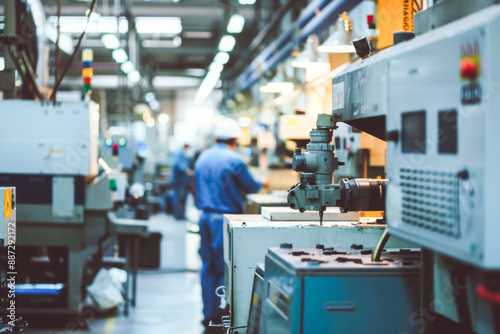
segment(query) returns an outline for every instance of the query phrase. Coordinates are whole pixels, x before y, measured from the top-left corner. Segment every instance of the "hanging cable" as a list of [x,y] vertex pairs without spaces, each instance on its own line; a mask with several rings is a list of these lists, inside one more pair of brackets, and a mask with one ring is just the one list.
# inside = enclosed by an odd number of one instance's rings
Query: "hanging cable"
[[74,51],[70,57],[61,75],[56,82],[54,86],[53,91],[50,97],[50,101],[52,99],[55,104],[55,97],[60,86],[65,76],[79,49],[85,35],[90,19],[90,17],[93,11],[94,7],[96,3],[96,0],[92,0],[87,16],[87,22],[83,32],[82,32],[76,45]]
[[[60,74],[60,22],[61,14],[62,0],[58,0],[57,5],[57,36],[56,40],[55,59],[55,65],[54,82],[57,82]],[[52,94],[52,100],[55,105],[56,95],[56,94]]]

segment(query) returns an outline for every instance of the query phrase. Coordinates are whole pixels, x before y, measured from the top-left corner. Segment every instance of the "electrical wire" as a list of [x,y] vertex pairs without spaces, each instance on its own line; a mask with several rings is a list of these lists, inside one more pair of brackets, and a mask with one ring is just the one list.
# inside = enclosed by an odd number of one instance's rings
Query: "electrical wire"
[[87,23],[84,29],[84,30],[80,36],[78,41],[75,47],[74,51],[66,65],[61,75],[56,82],[54,86],[53,91],[50,97],[50,100],[53,100],[55,104],[55,97],[60,86],[64,78],[80,47],[84,37],[85,36],[89,21],[97,0],[92,0],[87,17]]
[[[61,10],[62,4],[62,0],[58,0],[57,5],[57,37],[56,41],[55,58],[55,72],[54,74],[55,82],[57,82],[60,75],[60,24]],[[56,94],[53,94],[52,98],[54,104],[56,99]]]
[[381,254],[391,235],[388,231],[387,227],[386,227],[383,232],[379,239],[377,244],[372,254],[372,259],[371,257],[372,262],[379,262],[381,257]]

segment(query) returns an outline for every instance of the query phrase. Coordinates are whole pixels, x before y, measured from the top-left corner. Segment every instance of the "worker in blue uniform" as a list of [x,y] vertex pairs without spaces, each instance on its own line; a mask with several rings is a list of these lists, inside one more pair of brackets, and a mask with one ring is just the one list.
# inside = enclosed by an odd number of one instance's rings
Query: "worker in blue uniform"
[[188,151],[190,147],[187,143],[173,154],[173,164],[172,181],[174,193],[174,215],[177,220],[185,220],[185,210],[187,198],[190,188],[190,175],[192,175],[192,171],[190,168],[190,159]]
[[241,134],[241,129],[236,121],[226,118],[219,123],[215,130],[216,144],[201,154],[195,165],[195,178],[198,206],[203,212],[199,221],[201,241],[200,253],[203,263],[201,273],[202,292],[205,333],[212,333],[208,325],[212,321],[219,324],[224,311],[221,307],[221,298],[216,296],[216,289],[220,286],[224,286],[223,233],[223,214],[240,214],[244,212],[244,197],[246,193],[257,193],[263,185],[250,174],[246,165],[239,154],[235,152],[237,141]]

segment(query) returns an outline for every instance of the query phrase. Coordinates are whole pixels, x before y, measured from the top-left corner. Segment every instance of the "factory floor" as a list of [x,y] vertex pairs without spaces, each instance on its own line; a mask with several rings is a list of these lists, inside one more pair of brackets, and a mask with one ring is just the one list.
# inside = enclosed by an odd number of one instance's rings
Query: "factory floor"
[[39,334],[73,334],[88,333],[111,334],[136,333],[159,334],[203,334],[202,317],[202,310],[201,291],[199,271],[201,264],[198,253],[199,245],[199,234],[187,232],[189,228],[196,228],[197,226],[186,221],[182,222],[176,221],[172,216],[161,213],[150,217],[150,231],[157,231],[162,233],[161,251],[161,265],[159,270],[140,270],[138,276],[137,303],[135,308],[131,306],[129,317],[124,316],[122,307],[116,312],[106,315],[95,316],[89,312],[88,330],[73,330],[70,323],[64,321],[55,323],[48,319],[41,324],[34,324],[22,333]]

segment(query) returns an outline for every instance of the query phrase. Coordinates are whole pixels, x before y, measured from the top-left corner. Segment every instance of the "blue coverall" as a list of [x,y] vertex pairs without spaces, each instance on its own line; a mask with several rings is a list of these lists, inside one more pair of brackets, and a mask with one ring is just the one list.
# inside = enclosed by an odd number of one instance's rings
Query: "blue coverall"
[[239,154],[233,151],[225,144],[218,143],[200,155],[195,165],[195,175],[198,205],[203,212],[199,223],[200,227],[201,243],[200,253],[203,263],[201,273],[202,297],[204,306],[203,310],[205,321],[214,320],[220,320],[223,311],[219,308],[220,298],[215,295],[216,288],[224,284],[223,235],[223,214],[227,213],[234,214],[240,214],[244,212],[244,197],[246,193],[254,193],[260,190],[262,183],[256,181],[249,172],[247,167]]
[[187,172],[189,168],[190,161],[189,157],[187,157],[183,148],[182,148],[174,153],[173,158],[173,166],[172,181],[174,192],[174,215],[176,219],[185,219],[185,210],[186,202],[189,191],[190,184],[190,180],[189,176]]

